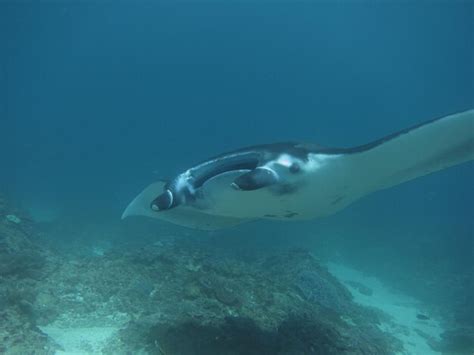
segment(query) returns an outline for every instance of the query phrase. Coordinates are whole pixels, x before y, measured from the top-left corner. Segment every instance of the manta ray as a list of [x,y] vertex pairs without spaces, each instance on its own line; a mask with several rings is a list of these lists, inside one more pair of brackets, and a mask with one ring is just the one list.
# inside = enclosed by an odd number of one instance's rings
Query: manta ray
[[470,161],[474,158],[474,108],[467,111],[432,120],[397,132],[364,145],[348,148],[329,148],[310,143],[290,142],[252,146],[225,153],[203,161],[167,181],[157,181],[145,188],[125,209],[122,218],[133,216],[147,216],[191,228],[205,230],[215,230],[255,220],[306,220],[331,215],[343,209],[364,196],[446,168]]

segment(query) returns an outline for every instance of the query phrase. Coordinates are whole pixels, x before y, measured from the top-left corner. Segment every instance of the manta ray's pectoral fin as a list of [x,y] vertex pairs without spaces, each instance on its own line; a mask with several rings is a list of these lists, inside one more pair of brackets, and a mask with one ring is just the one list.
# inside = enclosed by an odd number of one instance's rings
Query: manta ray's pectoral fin
[[243,174],[236,178],[231,186],[238,190],[250,191],[259,189],[270,186],[274,184],[278,181],[278,177],[277,173],[273,170],[269,168],[265,167],[258,167],[248,172]]

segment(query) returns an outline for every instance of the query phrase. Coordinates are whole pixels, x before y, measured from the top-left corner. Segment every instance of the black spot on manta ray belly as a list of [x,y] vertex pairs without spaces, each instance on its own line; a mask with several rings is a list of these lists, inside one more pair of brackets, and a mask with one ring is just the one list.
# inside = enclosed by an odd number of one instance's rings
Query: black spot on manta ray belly
[[294,184],[280,184],[271,189],[275,195],[284,195],[293,193],[297,191],[298,189],[298,187]]
[[334,205],[340,202],[345,199],[346,196],[337,196],[331,203],[331,205]]
[[298,215],[298,213],[290,211],[286,211],[287,213],[280,216],[273,214],[266,214],[262,216],[265,218],[279,218],[277,217],[284,218],[291,218]]

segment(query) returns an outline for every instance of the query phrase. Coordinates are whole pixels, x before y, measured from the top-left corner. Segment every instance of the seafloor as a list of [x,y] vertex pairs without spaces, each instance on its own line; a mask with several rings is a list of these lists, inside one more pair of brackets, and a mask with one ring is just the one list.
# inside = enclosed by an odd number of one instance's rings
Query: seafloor
[[[67,252],[44,245],[45,232],[23,212],[11,206],[6,199],[0,197],[0,353],[13,354],[311,354],[397,354],[462,353],[463,349],[450,349],[449,331],[444,331],[439,321],[421,318],[414,301],[408,298],[396,298],[374,279],[364,276],[349,268],[336,264],[322,264],[306,250],[291,250],[275,253],[262,252],[254,255],[223,253],[210,245],[192,243],[181,237],[163,236],[144,245],[119,243],[106,249],[98,246],[85,253],[72,249]],[[466,350],[473,343],[472,328],[456,334],[467,341]]]

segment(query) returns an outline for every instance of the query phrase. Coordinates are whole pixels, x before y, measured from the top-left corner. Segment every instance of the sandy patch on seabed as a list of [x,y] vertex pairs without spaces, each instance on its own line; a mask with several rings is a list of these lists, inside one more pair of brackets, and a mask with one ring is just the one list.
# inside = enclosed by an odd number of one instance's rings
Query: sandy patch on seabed
[[[395,293],[386,286],[377,278],[368,276],[354,269],[335,263],[327,264],[329,271],[348,287],[354,297],[354,301],[362,305],[379,309],[391,316],[392,320],[390,323],[383,323],[378,327],[382,330],[391,334],[402,341],[405,350],[398,354],[409,355],[432,355],[441,353],[433,350],[428,344],[428,339],[436,340],[440,340],[440,335],[444,330],[438,321],[430,317],[430,320],[418,320],[417,315],[423,313],[423,305],[417,300],[406,295]],[[355,281],[370,288],[373,292],[371,296],[362,294],[349,283]]]
[[117,327],[84,327],[70,328],[52,325],[40,327],[41,330],[54,340],[57,344],[61,346],[63,350],[57,351],[56,354],[93,354],[102,354],[102,349],[119,328]]
[[57,355],[80,355],[84,354],[91,355],[98,355],[103,354],[104,347],[112,342],[117,332],[130,320],[129,316],[124,313],[116,312],[109,315],[104,315],[102,311],[101,315],[95,313],[82,315],[78,314],[66,313],[59,316],[57,320],[47,325],[38,327],[63,349],[56,351]]

